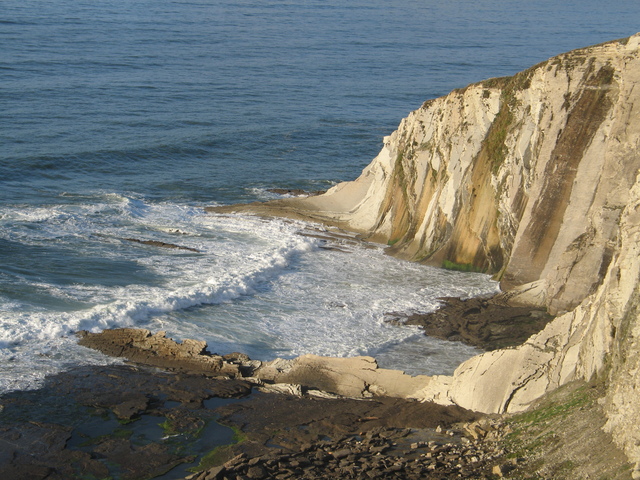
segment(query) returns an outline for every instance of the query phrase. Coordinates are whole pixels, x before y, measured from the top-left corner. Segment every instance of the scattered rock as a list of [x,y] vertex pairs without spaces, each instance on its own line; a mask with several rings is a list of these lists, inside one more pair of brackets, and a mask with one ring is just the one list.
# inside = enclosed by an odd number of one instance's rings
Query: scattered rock
[[[402,453],[397,445],[398,437],[406,436],[406,429],[385,428],[368,431],[365,437],[369,441],[364,441],[362,435],[349,435],[330,440],[317,441],[298,452],[282,453],[272,452],[252,458],[238,456],[231,462],[224,463],[224,468],[218,467],[190,476],[190,480],[204,480],[212,478],[223,478],[222,472],[234,478],[265,479],[297,479],[302,478],[310,480],[332,478],[377,479],[474,478],[486,478],[491,474],[503,471],[503,467],[496,463],[496,446],[492,444],[475,444],[463,450],[458,443],[442,443],[423,444],[419,447],[430,451]],[[389,451],[387,455],[380,455],[381,450]]]

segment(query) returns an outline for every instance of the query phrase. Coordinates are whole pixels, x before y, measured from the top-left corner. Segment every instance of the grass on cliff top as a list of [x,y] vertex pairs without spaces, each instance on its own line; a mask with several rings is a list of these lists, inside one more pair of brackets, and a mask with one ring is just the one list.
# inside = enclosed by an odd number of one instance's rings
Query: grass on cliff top
[[604,386],[576,381],[547,395],[532,408],[522,413],[510,417],[506,422],[511,432],[503,440],[510,457],[524,459],[517,469],[509,473],[508,478],[522,480],[547,479],[551,478],[561,480],[588,478],[601,479],[629,479],[632,467],[625,455],[614,444],[610,435],[601,430],[606,420],[603,410],[598,401],[604,394]]

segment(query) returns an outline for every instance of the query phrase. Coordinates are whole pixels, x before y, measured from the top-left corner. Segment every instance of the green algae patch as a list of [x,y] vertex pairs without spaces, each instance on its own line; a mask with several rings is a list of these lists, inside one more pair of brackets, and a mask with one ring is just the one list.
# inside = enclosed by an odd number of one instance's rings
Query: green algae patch
[[[222,464],[231,459],[234,455],[234,447],[246,441],[248,437],[242,430],[235,426],[229,427],[233,432],[232,442],[228,444],[218,446],[202,456],[198,465],[187,469],[188,472],[197,473]],[[224,426],[226,425],[218,424]]]
[[162,430],[165,436],[171,436],[180,433],[179,431],[172,422],[167,419],[163,422],[159,423],[158,425]]
[[474,265],[470,263],[458,263],[451,261],[445,259],[442,264],[442,268],[449,270],[470,273],[485,273],[486,269],[481,268]]

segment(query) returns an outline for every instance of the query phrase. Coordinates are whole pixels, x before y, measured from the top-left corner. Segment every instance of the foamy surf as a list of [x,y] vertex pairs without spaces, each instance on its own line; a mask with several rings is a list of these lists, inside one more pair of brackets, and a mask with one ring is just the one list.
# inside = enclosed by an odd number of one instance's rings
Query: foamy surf
[[[477,351],[460,344],[443,345],[425,337],[414,327],[397,327],[384,322],[385,313],[393,311],[431,311],[437,307],[438,297],[488,294],[496,291],[496,284],[483,275],[454,273],[408,263],[386,256],[382,247],[362,245],[350,236],[335,236],[309,224],[253,217],[209,215],[197,206],[146,200],[143,196],[112,194],[107,191],[43,207],[15,206],[0,219],[0,240],[10,247],[15,244],[32,250],[30,262],[6,256],[4,274],[14,291],[0,294],[0,355],[7,360],[0,365],[1,389],[34,387],[44,375],[86,361],[84,349],[75,345],[74,332],[81,329],[93,331],[119,327],[140,327],[165,331],[175,339],[202,338],[218,353],[241,351],[263,360],[311,353],[330,356],[376,355],[383,367],[404,369],[412,373],[446,373]],[[189,251],[161,247],[171,245],[186,247]],[[155,245],[130,241],[158,241]],[[91,353],[92,363],[101,357]]]

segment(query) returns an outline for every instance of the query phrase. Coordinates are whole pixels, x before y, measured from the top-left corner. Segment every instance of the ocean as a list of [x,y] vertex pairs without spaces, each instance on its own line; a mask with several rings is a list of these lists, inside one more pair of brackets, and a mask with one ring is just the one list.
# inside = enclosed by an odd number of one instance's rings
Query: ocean
[[[373,355],[381,366],[419,374],[451,373],[460,362],[479,352],[470,346],[427,338],[418,329],[385,323],[386,312],[431,312],[441,296],[474,296],[495,293],[499,287],[486,275],[457,273],[404,262],[385,255],[383,246],[317,238],[317,228],[304,223],[204,213],[206,206],[280,198],[271,188],[321,190],[358,176],[402,118],[425,101],[484,78],[510,75],[561,52],[634,34],[640,24],[637,1],[525,1],[309,0],[104,0],[2,0],[0,12],[0,392],[37,387],[45,376],[81,364],[104,364],[116,361],[76,345],[75,331],[131,326],[166,331],[168,337],[206,339],[210,351],[222,354],[239,351],[261,361],[310,353],[337,356]],[[168,249],[131,240],[172,243],[189,249]]]

